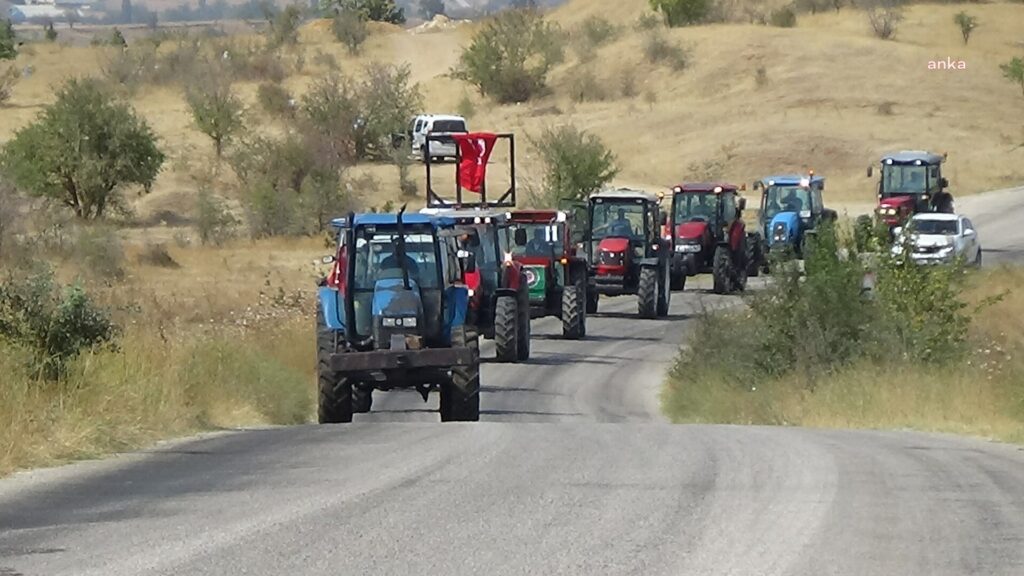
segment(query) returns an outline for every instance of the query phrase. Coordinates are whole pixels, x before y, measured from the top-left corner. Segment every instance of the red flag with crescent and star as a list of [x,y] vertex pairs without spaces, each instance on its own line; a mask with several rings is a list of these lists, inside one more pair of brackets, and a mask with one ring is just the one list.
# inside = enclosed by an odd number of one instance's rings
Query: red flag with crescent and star
[[485,180],[487,165],[497,139],[497,135],[493,133],[477,132],[475,133],[454,134],[453,138],[459,147],[461,159],[459,169],[460,183],[463,188],[476,193],[480,193]]

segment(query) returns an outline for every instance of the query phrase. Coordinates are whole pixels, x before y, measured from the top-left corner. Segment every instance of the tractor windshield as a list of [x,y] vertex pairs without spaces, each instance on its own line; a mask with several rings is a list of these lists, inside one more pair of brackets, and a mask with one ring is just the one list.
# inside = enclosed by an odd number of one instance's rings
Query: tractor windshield
[[594,204],[592,219],[592,240],[597,241],[610,237],[618,237],[634,239],[642,238],[644,234],[644,227],[645,207],[642,201],[612,202],[602,201]]
[[769,220],[781,212],[799,212],[811,209],[812,201],[812,195],[809,188],[798,186],[768,186],[765,191],[764,216],[765,220]]
[[711,192],[700,192],[692,193],[688,192],[676,195],[674,203],[674,222],[678,224],[686,222],[712,222],[716,216],[717,196]]
[[919,195],[927,192],[927,174],[928,166],[922,165],[905,165],[893,164],[891,165],[883,165],[882,172],[882,192],[883,196],[902,195]]
[[[357,291],[373,291],[379,279],[402,279],[402,268],[397,248],[398,244],[398,234],[393,228],[384,230],[378,229],[373,231],[367,230],[356,239],[355,254],[354,287]],[[410,280],[415,282],[421,289],[438,289],[441,285],[440,270],[437,264],[436,242],[433,235],[428,231],[412,228],[405,230],[405,262]]]
[[555,223],[551,224],[541,223],[513,223],[513,229],[522,229],[526,231],[528,240],[525,246],[513,246],[513,254],[517,256],[551,258],[564,252],[563,233],[562,224]]

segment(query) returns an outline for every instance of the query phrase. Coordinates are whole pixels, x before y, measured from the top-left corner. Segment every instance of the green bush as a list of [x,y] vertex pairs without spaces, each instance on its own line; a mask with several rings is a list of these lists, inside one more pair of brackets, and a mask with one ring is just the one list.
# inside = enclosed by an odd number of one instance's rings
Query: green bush
[[238,221],[227,208],[221,199],[216,196],[208,189],[204,187],[199,190],[197,197],[195,210],[196,214],[195,224],[202,244],[221,245],[233,236]]
[[399,24],[404,24],[406,20],[404,10],[396,5],[395,0],[321,0],[320,6],[322,11],[334,14],[344,11],[349,11],[359,13],[367,20]]
[[771,25],[776,27],[791,28],[797,26],[797,16],[795,11],[788,6],[772,11],[769,17],[769,21]]
[[8,19],[0,20],[0,60],[13,60],[17,55],[17,46],[18,44],[12,22]]
[[500,103],[524,102],[546,91],[547,76],[552,66],[562,61],[564,54],[564,36],[555,24],[547,22],[538,12],[530,10],[506,10],[487,22],[463,51],[458,66],[452,72],[452,76],[476,86],[481,95],[492,97]]
[[960,29],[965,46],[967,44],[974,29],[979,25],[976,17],[968,15],[966,12],[960,12],[954,16],[954,22]]
[[712,5],[711,0],[650,0],[651,8],[661,13],[667,26],[676,27],[697,24],[705,19],[711,11]]
[[688,53],[686,49],[668,40],[659,29],[653,29],[645,34],[643,49],[645,57],[651,64],[665,64],[675,71],[682,71],[688,66]]
[[281,118],[289,118],[294,116],[295,109],[293,105],[294,100],[290,93],[281,85],[272,83],[264,83],[259,85],[257,92],[257,99],[261,107],[266,114],[272,117]]
[[548,207],[555,207],[565,201],[577,200],[598,189],[612,180],[618,172],[615,156],[605,146],[598,137],[570,125],[547,129],[538,138],[532,140],[544,165],[544,180],[545,192],[535,201]]
[[156,137],[146,122],[135,114],[129,106],[116,100],[96,79],[71,79],[58,89],[55,102],[45,107],[35,122],[17,131],[4,147],[0,162],[16,185],[31,195],[49,198],[71,208],[78,217],[88,219],[100,218],[111,208],[124,208],[119,193],[124,186],[134,184],[149,190],[164,161],[164,154],[157,148]]
[[48,22],[44,34],[47,41],[51,42],[55,42],[58,38],[58,34],[54,27],[53,22]]
[[1005,78],[1014,83],[1019,84],[1024,94],[1024,59],[1015,56],[1010,62],[1000,65],[1000,66]]
[[367,39],[369,34],[365,19],[359,12],[350,10],[342,10],[335,15],[332,21],[332,31],[336,39],[344,44],[347,48],[350,54],[358,54],[362,46]]
[[218,68],[210,68],[198,77],[199,81],[190,83],[185,92],[186,100],[196,127],[213,141],[217,160],[222,157],[224,145],[238,132],[243,128],[243,104],[233,91],[231,85]]
[[291,5],[273,15],[269,20],[270,25],[269,28],[268,47],[272,49],[287,45],[295,45],[298,41],[298,28],[302,18],[302,14],[300,8],[295,5]]
[[30,352],[33,372],[39,377],[51,380],[60,378],[71,360],[87,349],[112,342],[118,332],[107,311],[95,305],[80,285],[62,287],[56,283],[50,269],[42,269],[22,277],[10,275],[0,281],[0,338],[12,345],[22,347]]

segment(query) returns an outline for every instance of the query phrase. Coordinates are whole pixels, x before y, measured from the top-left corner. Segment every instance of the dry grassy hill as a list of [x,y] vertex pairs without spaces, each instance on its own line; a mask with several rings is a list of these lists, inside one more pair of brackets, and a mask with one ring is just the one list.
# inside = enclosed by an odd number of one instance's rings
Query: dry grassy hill
[[[895,42],[874,39],[861,10],[845,9],[838,13],[801,15],[797,28],[786,29],[747,24],[721,24],[666,31],[667,38],[689,49],[688,67],[680,72],[645,60],[645,33],[633,26],[648,4],[642,1],[574,0],[549,15],[570,31],[590,15],[604,17],[621,26],[620,34],[583,64],[573,50],[551,76],[552,94],[531,103],[501,107],[478,97],[470,87],[445,77],[472,32],[472,26],[421,34],[386,26],[377,27],[362,57],[349,57],[321,21],[306,26],[299,49],[307,64],[285,83],[297,94],[325,71],[318,54],[329,54],[349,73],[374,60],[409,63],[425,94],[428,112],[450,112],[468,95],[474,104],[473,127],[536,136],[547,126],[570,122],[600,135],[620,158],[620,183],[658,188],[706,174],[743,182],[773,172],[813,168],[830,178],[829,196],[846,201],[869,200],[872,188],[863,171],[884,151],[896,148],[925,148],[949,153],[948,176],[960,195],[1024,181],[1024,130],[1017,121],[1024,100],[1018,88],[1004,79],[997,65],[1024,53],[1018,23],[1024,21],[1024,5],[1007,3],[966,6],[981,24],[967,47],[952,20],[963,5],[917,5],[909,7]],[[153,87],[136,94],[133,104],[153,124],[171,158],[152,195],[137,200],[140,216],[189,206],[197,165],[208,164],[210,143],[192,127],[180,91]],[[53,85],[68,75],[98,73],[108,55],[101,48],[35,44],[16,63],[36,70],[16,87],[12,101],[0,112],[0,143],[25,124],[51,99]],[[363,166],[378,179],[380,189],[366,191],[368,205],[398,197],[395,169],[387,166]],[[576,102],[568,95],[582,74],[592,74],[607,98],[594,102]],[[521,181],[527,186],[538,186],[540,170],[524,137],[519,160]],[[929,71],[928,62],[948,58],[967,62],[966,71]],[[635,76],[636,97],[622,97],[620,87],[630,74]],[[238,87],[255,108],[255,84]]]

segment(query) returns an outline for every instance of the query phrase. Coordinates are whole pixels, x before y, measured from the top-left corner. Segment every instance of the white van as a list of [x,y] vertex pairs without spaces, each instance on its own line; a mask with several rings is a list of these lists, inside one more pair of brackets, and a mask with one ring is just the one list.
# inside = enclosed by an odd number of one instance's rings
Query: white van
[[[418,115],[411,121],[410,126],[412,152],[425,160],[428,155],[433,159],[453,158],[457,155],[454,139],[450,138],[451,134],[468,132],[465,119],[461,116],[445,115]],[[441,141],[431,141],[429,152],[424,148],[427,134],[437,137],[441,137]]]

